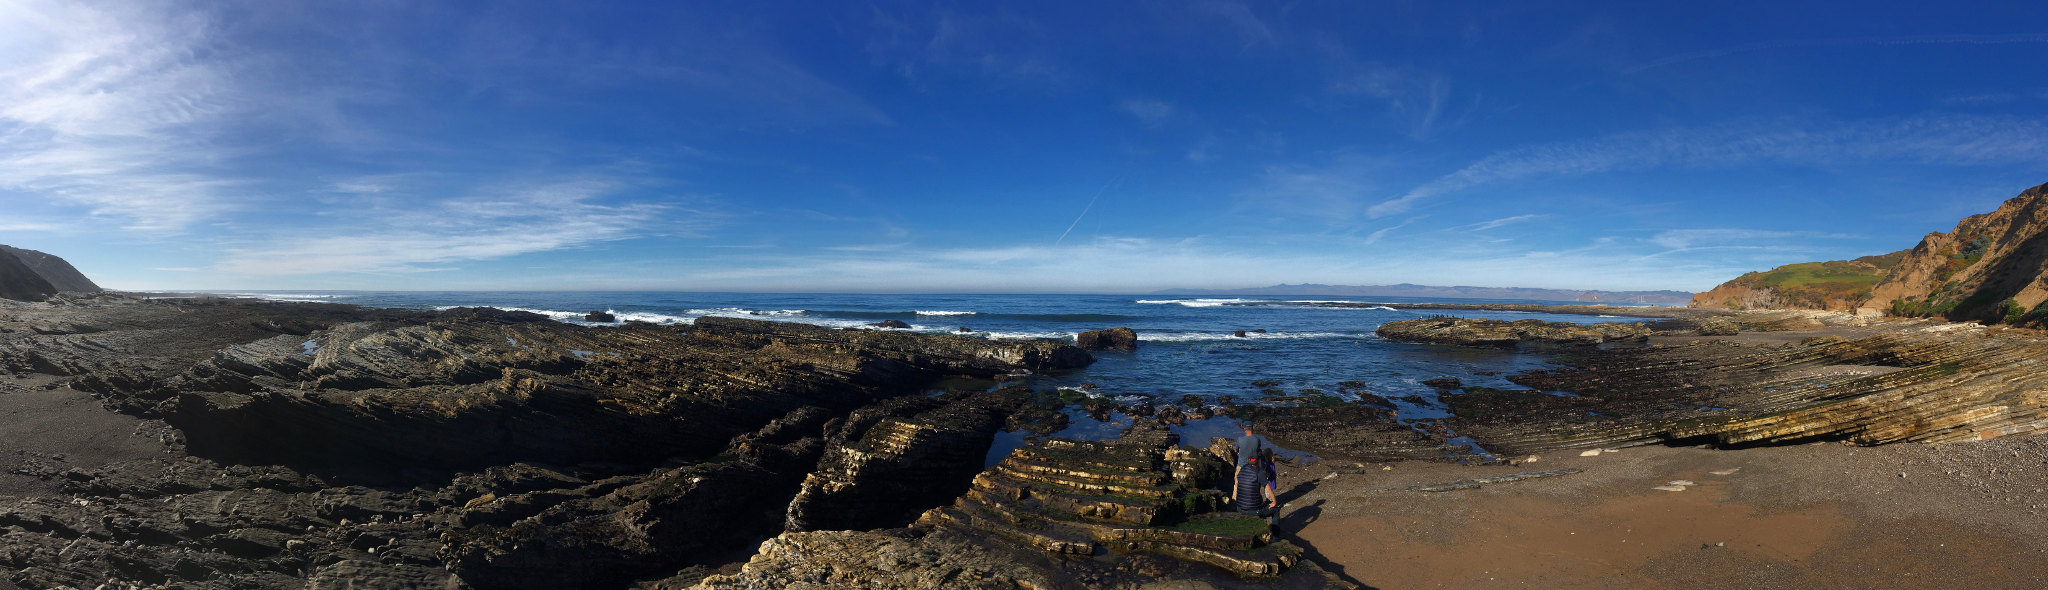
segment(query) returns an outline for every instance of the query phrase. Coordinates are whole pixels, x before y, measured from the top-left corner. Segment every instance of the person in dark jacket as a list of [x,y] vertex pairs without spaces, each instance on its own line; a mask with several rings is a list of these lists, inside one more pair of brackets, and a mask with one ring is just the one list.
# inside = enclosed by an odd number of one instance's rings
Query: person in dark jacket
[[1233,479],[1232,498],[1235,507],[1240,513],[1257,515],[1271,519],[1277,511],[1276,483],[1273,476],[1274,469],[1271,465],[1273,456],[1271,443],[1253,432],[1252,422],[1247,421],[1242,423],[1245,435],[1236,441],[1236,468]]

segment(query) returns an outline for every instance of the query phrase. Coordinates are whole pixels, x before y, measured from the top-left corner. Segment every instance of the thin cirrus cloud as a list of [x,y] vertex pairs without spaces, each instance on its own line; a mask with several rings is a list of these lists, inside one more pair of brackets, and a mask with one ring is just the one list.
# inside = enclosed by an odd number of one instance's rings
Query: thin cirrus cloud
[[1676,229],[1659,232],[1650,238],[1651,243],[1673,250],[1686,250],[1698,248],[1736,245],[1746,246],[1795,240],[1808,241],[1815,239],[1854,239],[1861,236],[1837,233],[1725,228],[1707,229]]
[[1175,113],[1175,108],[1172,103],[1156,100],[1132,99],[1124,101],[1119,105],[1119,109],[1135,117],[1147,125],[1156,125],[1172,117]]
[[242,105],[235,97],[233,59],[205,42],[212,25],[199,14],[109,5],[31,2],[11,2],[0,27],[0,79],[0,155],[0,187],[43,195],[86,208],[92,216],[114,220],[126,229],[150,232],[174,232],[230,209],[229,200],[242,181],[204,172],[228,154],[211,142],[215,124],[234,115]]
[[405,273],[444,270],[459,262],[498,259],[524,254],[582,247],[639,237],[657,229],[672,234],[690,234],[718,225],[718,214],[699,210],[678,211],[674,206],[649,203],[606,203],[603,197],[619,188],[616,182],[579,179],[496,195],[443,200],[423,209],[409,212],[378,211],[373,217],[328,229],[332,237],[281,236],[252,247],[231,249],[216,268],[225,273],[247,276],[287,276],[332,273]]
[[2030,163],[2048,160],[2048,125],[2036,120],[2001,117],[1936,117],[1870,121],[1822,126],[1792,122],[1723,125],[1713,127],[1618,134],[1591,140],[1548,144],[1499,152],[1367,208],[1368,217],[1377,218],[1403,213],[1428,199],[1502,182],[1661,167],[1715,167],[1760,162],[1807,164],[1895,161],[1953,165]]
[[1623,73],[1634,74],[1653,69],[1691,61],[1710,59],[1743,53],[1780,49],[1836,47],[1865,45],[1880,46],[1893,46],[1939,44],[1960,44],[1987,45],[2048,42],[2048,34],[2040,33],[2002,35],[1941,35],[1887,36],[1763,41],[1677,54],[1625,68]]

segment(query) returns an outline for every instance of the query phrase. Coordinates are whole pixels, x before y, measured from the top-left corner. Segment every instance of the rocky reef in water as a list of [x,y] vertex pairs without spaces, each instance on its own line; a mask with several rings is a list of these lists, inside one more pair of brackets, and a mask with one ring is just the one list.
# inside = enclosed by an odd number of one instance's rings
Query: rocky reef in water
[[1654,331],[1640,323],[1612,323],[1578,324],[1530,319],[1509,321],[1478,318],[1434,317],[1387,322],[1376,329],[1377,335],[1394,341],[1468,346],[1511,347],[1526,343],[1568,346],[1590,346],[1610,342],[1641,342]]

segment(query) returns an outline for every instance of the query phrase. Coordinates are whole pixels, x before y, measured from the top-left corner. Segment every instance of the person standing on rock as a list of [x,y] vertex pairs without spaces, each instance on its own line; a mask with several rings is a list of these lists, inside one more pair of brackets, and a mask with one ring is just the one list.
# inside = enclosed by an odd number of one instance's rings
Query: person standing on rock
[[1253,425],[1249,420],[1242,423],[1244,435],[1236,441],[1236,467],[1233,480],[1232,500],[1239,513],[1258,515],[1270,519],[1277,510],[1276,483],[1272,474],[1272,443],[1253,432]]

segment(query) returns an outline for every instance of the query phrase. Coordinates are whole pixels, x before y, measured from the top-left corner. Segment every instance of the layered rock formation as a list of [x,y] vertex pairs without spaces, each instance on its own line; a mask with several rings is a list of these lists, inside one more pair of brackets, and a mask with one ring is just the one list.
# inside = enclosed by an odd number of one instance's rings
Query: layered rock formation
[[621,587],[645,580],[702,578],[708,568],[746,558],[754,541],[781,533],[792,515],[857,510],[832,526],[899,526],[964,492],[993,432],[1030,396],[1013,392],[921,396],[922,386],[941,377],[1056,371],[1086,365],[1087,353],[1061,343],[1004,341],[716,319],[681,328],[639,324],[587,329],[524,313],[472,308],[429,313],[323,305],[200,299],[176,301],[100,296],[58,306],[14,304],[0,314],[0,369],[18,377],[0,382],[0,392],[24,383],[91,392],[109,407],[152,419],[165,457],[82,470],[43,466],[30,471],[68,495],[0,499],[10,583],[26,587],[156,584],[232,587]]
[[62,258],[39,251],[22,249],[0,244],[0,252],[14,256],[37,275],[46,281],[58,292],[85,293],[98,292],[102,289]]
[[1387,322],[1376,329],[1376,335],[1395,341],[1469,346],[1512,347],[1525,343],[1566,346],[1591,346],[1609,342],[1641,342],[1654,330],[1639,323],[1613,323],[1579,324],[1530,319],[1510,321],[1476,318],[1435,317]]
[[1726,343],[1604,352],[1575,360],[1575,369],[1517,375],[1510,379],[1535,390],[1492,390],[1469,388],[1467,393],[1444,397],[1456,417],[1446,422],[1498,454],[1535,453],[1553,449],[1672,442],[1700,442],[1731,446],[1839,439],[1865,444],[1975,440],[2048,429],[2048,340],[2016,333],[1986,334],[1995,328],[1947,324],[1884,333],[1859,339],[1815,338],[1787,347],[1752,347]]
[[1301,549],[1274,538],[1265,520],[1219,511],[1228,498],[1215,488],[1230,466],[1206,450],[1178,446],[1176,436],[1155,420],[1139,420],[1117,441],[1089,442],[1055,438],[1016,450],[995,467],[973,477],[972,489],[951,505],[926,512],[912,528],[864,532],[788,533],[769,541],[739,573],[708,577],[697,588],[818,588],[840,586],[883,588],[965,587],[972,588],[1122,587],[1171,578],[1241,585],[1248,580],[1262,587],[1346,587],[1313,565],[1301,563]]

